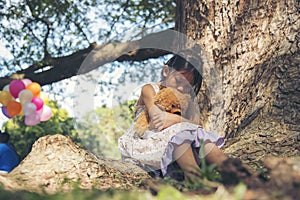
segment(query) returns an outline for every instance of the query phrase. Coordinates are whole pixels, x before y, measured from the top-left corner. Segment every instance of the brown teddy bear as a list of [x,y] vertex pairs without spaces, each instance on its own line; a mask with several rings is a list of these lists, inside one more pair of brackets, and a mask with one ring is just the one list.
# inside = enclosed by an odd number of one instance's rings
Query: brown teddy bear
[[[177,114],[183,116],[185,115],[188,109],[188,105],[190,100],[190,95],[181,93],[175,89],[174,89],[166,87],[159,90],[159,91],[156,95],[153,103],[163,110],[170,113]],[[150,120],[148,112],[144,110],[137,119],[134,128],[139,137],[143,137],[144,134],[146,130],[150,130],[151,129],[150,124]]]

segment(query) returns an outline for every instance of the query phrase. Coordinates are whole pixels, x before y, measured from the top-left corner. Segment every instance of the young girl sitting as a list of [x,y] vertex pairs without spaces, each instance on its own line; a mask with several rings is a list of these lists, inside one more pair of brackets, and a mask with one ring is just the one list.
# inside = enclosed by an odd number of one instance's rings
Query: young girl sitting
[[[127,132],[119,138],[119,147],[123,159],[132,161],[151,171],[158,172],[161,177],[170,176],[178,180],[189,179],[193,179],[195,174],[197,174],[200,166],[199,157],[199,150],[202,139],[204,142],[205,158],[208,163],[215,163],[220,166],[227,158],[219,148],[224,145],[224,139],[218,135],[204,130],[199,123],[199,114],[195,111],[198,109],[192,109],[188,116],[181,116],[165,112],[157,107],[154,103],[154,98],[159,89],[165,87],[171,87],[183,93],[190,94],[192,99],[196,97],[201,87],[202,81],[201,70],[196,70],[202,68],[202,61],[194,58],[190,56],[187,50],[183,56],[175,55],[169,60],[163,68],[161,73],[162,77],[162,81],[157,83],[147,84],[142,87],[141,95],[136,104],[135,120],[144,109],[148,110],[151,126],[155,129],[147,133],[147,138],[142,138],[138,137],[134,130],[134,123]],[[193,67],[192,63],[198,63],[198,66]]]

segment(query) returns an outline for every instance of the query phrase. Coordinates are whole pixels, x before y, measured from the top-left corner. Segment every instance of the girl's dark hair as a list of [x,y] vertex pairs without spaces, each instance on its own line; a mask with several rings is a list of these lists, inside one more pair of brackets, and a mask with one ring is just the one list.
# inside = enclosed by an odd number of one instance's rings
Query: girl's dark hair
[[202,68],[203,64],[202,60],[199,55],[195,55],[194,51],[188,50],[184,50],[175,55],[166,62],[165,65],[177,71],[183,71],[192,72],[194,76],[194,82],[192,87],[196,96],[199,92],[201,88],[202,82]]

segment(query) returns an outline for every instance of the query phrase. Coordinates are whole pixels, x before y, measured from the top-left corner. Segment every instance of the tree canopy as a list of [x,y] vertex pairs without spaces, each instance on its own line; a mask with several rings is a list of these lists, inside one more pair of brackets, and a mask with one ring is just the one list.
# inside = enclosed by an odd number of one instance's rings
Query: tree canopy
[[[1,89],[4,85],[10,82],[12,78],[22,78],[26,77],[38,82],[42,85],[49,84],[76,75],[79,67],[85,57],[93,48],[97,44],[103,45],[115,42],[122,42],[132,40],[136,40],[147,34],[169,28],[174,26],[175,12],[175,1],[146,1],[142,0],[136,1],[131,0],[113,1],[104,0],[100,1],[93,0],[77,1],[66,0],[62,1],[35,0],[33,1],[1,1],[0,6],[1,10],[0,17],[1,22],[0,31],[2,42],[11,55],[10,57],[2,57],[0,64],[0,68],[2,72],[0,82]],[[142,55],[125,57],[119,60],[141,60],[166,54],[164,51],[155,52],[156,51]]]

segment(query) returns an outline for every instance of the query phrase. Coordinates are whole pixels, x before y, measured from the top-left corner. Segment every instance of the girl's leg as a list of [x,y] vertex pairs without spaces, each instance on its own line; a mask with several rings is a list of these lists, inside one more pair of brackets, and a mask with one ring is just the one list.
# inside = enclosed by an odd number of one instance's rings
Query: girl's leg
[[[175,148],[174,155],[174,157],[176,161],[180,168],[184,171],[185,179],[190,179],[192,180],[196,177],[194,176],[199,173],[199,166],[197,162],[193,151],[190,144],[188,143],[183,143],[183,144]],[[213,143],[205,143],[204,148],[206,159],[208,163],[214,163],[220,166],[227,158],[221,150]]]
[[199,167],[195,159],[193,151],[190,144],[188,143],[184,143],[181,145],[176,147],[174,151],[174,157],[176,161],[179,166],[183,171],[184,172],[185,180],[189,180],[188,179],[192,180],[195,178],[195,174],[199,173]]
[[221,149],[217,147],[214,143],[205,143],[204,148],[206,161],[211,164],[217,164],[219,167],[226,159],[227,161],[227,158]]

